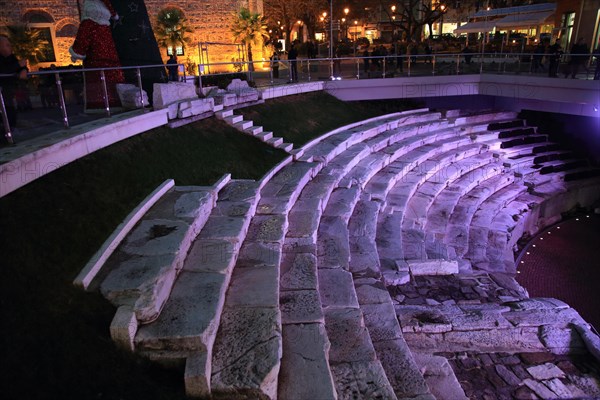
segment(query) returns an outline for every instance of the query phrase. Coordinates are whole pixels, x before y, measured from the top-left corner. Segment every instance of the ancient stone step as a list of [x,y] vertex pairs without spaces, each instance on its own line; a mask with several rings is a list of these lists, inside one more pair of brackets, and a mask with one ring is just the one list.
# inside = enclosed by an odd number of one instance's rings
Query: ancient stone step
[[253,125],[253,121],[247,121],[242,119],[242,120],[232,124],[237,130],[242,131],[248,131]]
[[289,153],[293,148],[294,147],[293,143],[287,143],[283,142],[285,143],[281,143],[277,148]]
[[262,132],[257,134],[256,137],[257,137],[262,141],[264,142],[269,140],[269,139],[273,138],[273,132],[264,132],[264,131]]
[[141,326],[135,338],[136,349],[150,358],[162,360],[185,359],[189,357],[187,374],[192,378],[186,380],[188,393],[198,396],[207,396],[211,389],[211,361],[216,337],[225,303],[225,295],[230,284],[235,285],[236,281],[231,279],[233,268],[240,253],[240,247],[250,226],[250,220],[257,206],[259,184],[253,181],[241,180],[232,180],[220,191],[219,198],[213,211],[191,248],[183,265],[182,272],[177,280],[160,316],[152,323]]
[[264,131],[262,126],[252,126],[244,130],[246,132],[253,136],[256,136]]
[[224,120],[225,118],[233,116],[233,111],[232,109],[222,110],[224,109],[215,112],[215,116],[219,119],[223,119]]
[[266,143],[274,147],[278,147],[279,145],[283,144],[283,138],[277,137],[273,137],[270,139],[266,140]]
[[122,305],[130,305],[139,323],[147,323],[157,318],[166,302],[192,242],[206,223],[216,201],[217,192],[209,187],[175,187],[153,206],[122,243],[106,265],[107,274],[99,288],[105,297],[118,307]]
[[228,123],[230,125],[234,125],[239,123],[243,121],[244,120],[242,115],[234,115],[232,110],[231,113],[228,115],[223,117],[224,121]]

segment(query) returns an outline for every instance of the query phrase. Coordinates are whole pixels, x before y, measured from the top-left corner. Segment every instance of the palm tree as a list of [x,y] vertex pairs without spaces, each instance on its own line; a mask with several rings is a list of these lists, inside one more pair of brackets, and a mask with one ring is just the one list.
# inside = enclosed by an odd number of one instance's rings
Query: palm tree
[[14,54],[20,59],[26,59],[32,65],[45,61],[47,51],[50,44],[44,37],[41,30],[33,29],[26,25],[20,25],[16,26],[9,26],[8,29],[10,41],[12,45]]
[[235,40],[239,41],[246,45],[249,65],[249,70],[253,71],[252,45],[262,46],[265,40],[268,40],[268,34],[266,25],[262,15],[250,12],[250,10],[246,8],[241,8],[239,12],[234,14],[234,19],[231,26],[231,31]]
[[157,26],[155,30],[155,35],[160,46],[167,48],[172,47],[174,52],[176,48],[180,46],[184,49],[191,43],[191,39],[187,35],[193,31],[187,24],[187,20],[183,14],[182,11],[174,7],[168,7],[159,11],[157,18]]

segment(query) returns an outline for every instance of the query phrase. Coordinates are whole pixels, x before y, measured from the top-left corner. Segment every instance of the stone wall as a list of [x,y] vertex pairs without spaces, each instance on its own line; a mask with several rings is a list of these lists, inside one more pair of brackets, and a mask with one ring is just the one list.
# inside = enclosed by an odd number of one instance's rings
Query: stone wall
[[[199,52],[197,44],[201,42],[214,42],[233,43],[229,28],[233,13],[244,7],[250,8],[254,12],[263,13],[263,0],[199,0],[195,1],[175,0],[146,0],[145,2],[151,21],[154,25],[158,11],[167,6],[173,6],[181,8],[188,20],[193,32],[191,36],[194,45],[188,49],[186,56],[180,58],[180,62],[187,62],[188,55],[194,63],[199,63]],[[36,11],[48,16],[53,20],[51,24],[55,32],[68,23],[73,23],[79,20],[79,14],[76,0],[22,0],[17,2],[7,1],[0,1],[0,26],[12,25],[22,23],[28,12]],[[209,49],[209,59],[210,63],[229,62],[238,58],[236,46],[222,46],[218,48]],[[64,37],[57,37],[54,44],[57,58],[56,64],[67,65],[71,62],[68,53],[68,49],[74,38]],[[263,56],[257,48],[254,52],[254,58],[258,60]]]

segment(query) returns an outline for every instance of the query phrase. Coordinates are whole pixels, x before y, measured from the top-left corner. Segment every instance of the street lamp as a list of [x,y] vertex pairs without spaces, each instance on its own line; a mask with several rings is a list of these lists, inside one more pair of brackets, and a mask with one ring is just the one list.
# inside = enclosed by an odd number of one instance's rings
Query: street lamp
[[443,21],[445,9],[446,8],[445,5],[442,4],[440,7],[441,11],[440,29],[440,39],[443,35]]
[[345,16],[345,18],[342,18],[343,24],[344,22],[345,30],[345,39],[349,38],[348,37],[348,26],[346,22],[348,14],[349,14],[350,9],[347,7],[343,9]]

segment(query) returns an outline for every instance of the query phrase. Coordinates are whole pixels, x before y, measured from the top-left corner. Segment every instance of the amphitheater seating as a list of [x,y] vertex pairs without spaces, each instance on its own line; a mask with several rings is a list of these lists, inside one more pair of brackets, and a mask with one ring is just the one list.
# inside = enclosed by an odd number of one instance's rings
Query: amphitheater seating
[[[219,188],[175,188],[156,204],[108,261],[95,286],[119,308],[112,325],[113,337],[122,345],[159,362],[185,365],[185,388],[190,396],[216,395],[251,398],[362,399],[434,399],[423,365],[448,365],[444,358],[431,356],[432,346],[438,351],[567,351],[584,348],[581,342],[567,343],[564,339],[573,330],[567,320],[586,326],[575,311],[559,301],[529,299],[510,274],[516,273],[512,251],[516,241],[525,233],[534,234],[576,204],[591,205],[600,185],[596,171],[509,112],[467,113],[421,109],[387,115],[344,127],[305,145],[260,181],[231,180]],[[492,276],[503,294],[502,302],[483,304],[473,299],[442,304],[432,299],[417,305],[417,296],[395,295],[405,285],[430,279],[466,277],[486,283]],[[230,113],[219,116],[262,140],[272,140],[274,135],[255,128]],[[452,373],[443,376],[449,392],[461,399],[462,389]],[[525,314],[534,316],[529,329],[522,329]]]

